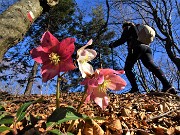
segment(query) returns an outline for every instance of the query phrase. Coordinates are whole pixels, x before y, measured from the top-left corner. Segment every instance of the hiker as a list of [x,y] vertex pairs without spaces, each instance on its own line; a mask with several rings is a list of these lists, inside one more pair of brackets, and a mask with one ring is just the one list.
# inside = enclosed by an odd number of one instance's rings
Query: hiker
[[144,66],[156,76],[161,82],[163,86],[162,92],[168,92],[174,94],[176,94],[176,90],[175,89],[168,81],[165,76],[163,72],[160,68],[156,66],[153,60],[152,53],[150,46],[141,42],[137,40],[138,36],[137,35],[137,30],[135,29],[137,25],[131,22],[125,22],[122,27],[123,31],[121,38],[120,38],[114,42],[109,44],[109,47],[112,48],[116,47],[125,43],[126,42],[127,42],[128,50],[128,55],[125,62],[125,68],[124,66],[125,73],[132,87],[130,91],[129,91],[130,93],[139,92],[138,86],[136,82],[135,74],[132,71],[134,64],[140,59]]

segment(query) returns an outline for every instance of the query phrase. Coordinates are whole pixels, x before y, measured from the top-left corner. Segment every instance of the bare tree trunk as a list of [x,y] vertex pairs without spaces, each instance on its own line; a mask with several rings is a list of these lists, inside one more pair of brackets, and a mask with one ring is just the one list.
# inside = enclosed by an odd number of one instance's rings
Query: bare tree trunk
[[28,82],[25,90],[24,95],[30,95],[31,93],[34,80],[35,77],[37,72],[38,64],[39,63],[35,62],[34,63],[32,70],[28,79]]
[[0,15],[0,49],[0,62],[1,62],[6,51],[11,47],[15,45],[23,39],[23,37],[29,29],[32,23],[41,15],[43,10],[47,10],[47,5],[54,6],[57,4],[58,4],[58,0],[20,0],[20,1],[11,6],[5,11],[1,14]]

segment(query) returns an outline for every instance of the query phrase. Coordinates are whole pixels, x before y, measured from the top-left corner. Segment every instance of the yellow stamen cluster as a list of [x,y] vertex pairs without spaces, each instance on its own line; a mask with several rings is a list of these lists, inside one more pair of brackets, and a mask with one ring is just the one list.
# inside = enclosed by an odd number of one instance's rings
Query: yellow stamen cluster
[[49,59],[51,60],[51,64],[52,62],[55,66],[56,65],[60,62],[60,57],[57,53],[53,53],[53,52],[49,55]]
[[99,86],[99,90],[103,92],[106,92],[107,90],[107,85],[112,81],[110,80],[104,80],[104,82],[100,85]]
[[81,64],[86,63],[88,62],[88,55],[85,55],[85,58],[79,62],[83,63]]

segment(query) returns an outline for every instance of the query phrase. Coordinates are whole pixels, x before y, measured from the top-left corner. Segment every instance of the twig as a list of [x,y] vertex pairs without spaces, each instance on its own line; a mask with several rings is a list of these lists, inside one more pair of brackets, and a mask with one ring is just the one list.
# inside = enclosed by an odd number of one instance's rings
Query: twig
[[155,119],[158,119],[171,113],[172,112],[176,111],[180,109],[180,107],[176,107],[178,108],[171,110],[167,112],[154,117],[149,119],[145,120],[145,122],[149,122]]
[[146,94],[149,96],[160,96],[161,97],[166,96],[170,96],[174,97],[179,101],[180,101],[180,97],[177,95],[165,92],[151,92]]

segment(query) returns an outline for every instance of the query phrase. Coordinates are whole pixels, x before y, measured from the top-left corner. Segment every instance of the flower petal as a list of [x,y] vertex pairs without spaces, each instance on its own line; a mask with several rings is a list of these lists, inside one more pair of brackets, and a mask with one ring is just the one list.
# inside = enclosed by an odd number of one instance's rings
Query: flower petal
[[117,71],[112,69],[106,68],[108,69],[99,69],[100,71],[104,76],[112,74],[124,74],[125,73],[124,70],[117,70]]
[[71,56],[74,52],[75,46],[74,45],[75,39],[73,38],[67,38],[65,39],[64,39],[61,41],[59,46],[58,47],[58,53],[61,57],[61,59],[68,59],[70,56],[71,58]]
[[87,74],[93,75],[91,74],[94,74],[94,71],[92,66],[88,63],[83,63],[81,64],[78,60],[78,63],[79,69],[81,73],[83,78],[84,78],[88,75]]
[[49,31],[46,31],[43,35],[41,39],[41,45],[45,52],[52,52],[51,48],[52,49],[54,47],[59,45],[59,42],[57,38],[52,35]]
[[44,52],[44,49],[40,46],[38,46],[38,47],[31,50],[30,53],[32,57],[35,61],[39,63],[43,63],[49,61],[49,58],[48,53]]
[[41,71],[42,76],[43,80],[42,78],[43,82],[47,82],[49,80],[53,78],[57,75],[59,74],[59,65],[56,65],[56,66],[50,63],[48,64],[46,64],[42,66]]
[[87,43],[87,44],[82,47],[81,48],[77,50],[77,54],[80,52],[78,51],[84,50],[87,46],[92,45],[93,40],[91,38]]
[[97,55],[97,52],[95,50],[91,49],[87,49],[83,51],[87,51],[86,52],[88,56],[88,61],[90,61],[94,59]]
[[109,101],[109,98],[106,96],[102,97],[104,98],[96,97],[94,99],[95,103],[99,105],[104,111],[108,105]]
[[90,87],[90,89],[93,89],[98,87],[98,83],[96,79],[90,79],[88,83],[88,87]]
[[60,61],[59,66],[59,71],[62,72],[68,72],[66,71],[74,70],[76,68],[71,57],[70,57],[64,61]]
[[104,81],[104,75],[103,74],[99,74],[97,78],[98,82],[98,84],[102,84]]
[[79,61],[80,60],[86,60],[87,62],[92,60],[96,57],[97,53],[95,50],[91,49],[84,49],[86,50],[81,50],[77,53]]
[[114,90],[119,90],[123,89],[126,85],[126,81],[119,76],[114,74],[110,75],[105,79],[112,81],[108,83],[107,86],[109,89]]
[[84,85],[88,85],[90,78],[86,78],[79,84]]

